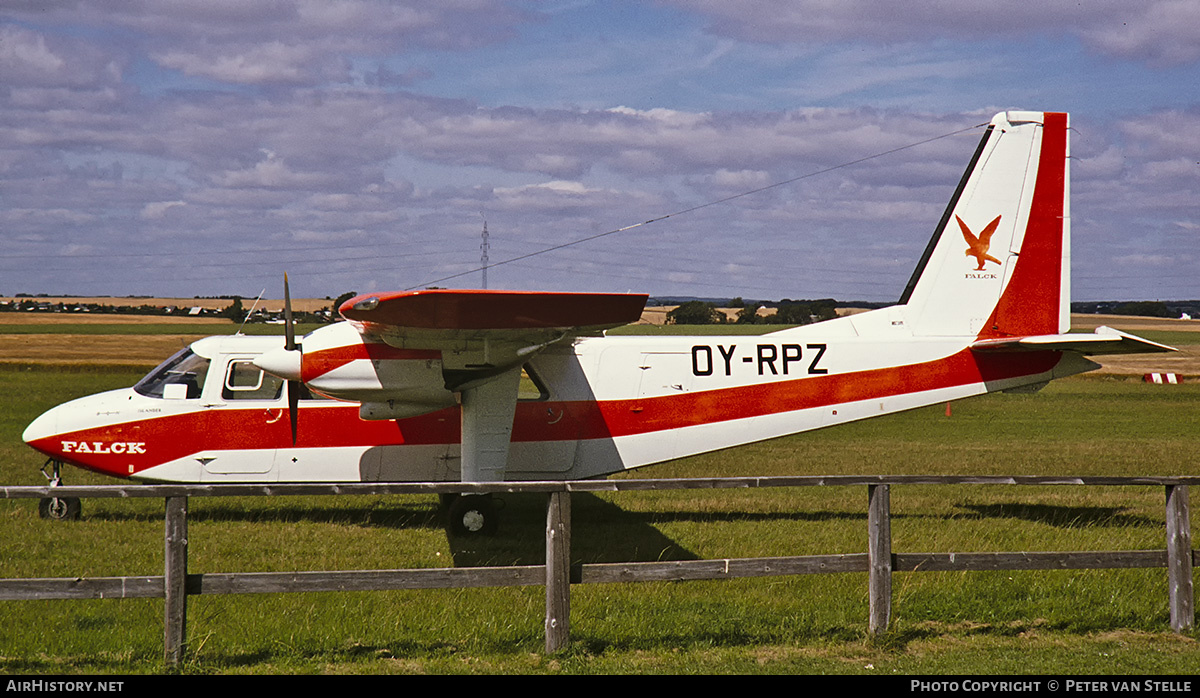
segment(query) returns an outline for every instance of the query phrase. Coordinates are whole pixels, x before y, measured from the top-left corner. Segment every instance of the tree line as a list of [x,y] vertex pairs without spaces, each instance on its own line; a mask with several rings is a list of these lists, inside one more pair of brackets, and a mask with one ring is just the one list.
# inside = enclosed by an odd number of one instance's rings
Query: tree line
[[[778,309],[774,314],[760,315],[759,311],[765,305],[757,302],[745,302],[741,297],[731,300],[729,307],[739,309],[736,317],[732,322],[738,324],[754,324],[805,325],[830,319],[836,317],[836,301],[832,299],[808,300],[798,300],[784,299],[774,306]],[[683,303],[667,313],[667,324],[694,325],[723,324],[730,322],[725,313],[721,312],[714,303],[695,300]]]

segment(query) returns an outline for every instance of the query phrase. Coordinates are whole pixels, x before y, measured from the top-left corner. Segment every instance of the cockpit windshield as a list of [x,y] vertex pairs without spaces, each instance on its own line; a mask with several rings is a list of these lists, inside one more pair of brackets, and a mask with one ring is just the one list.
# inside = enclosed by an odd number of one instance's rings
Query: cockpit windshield
[[135,385],[134,390],[140,394],[150,397],[163,398],[166,385],[179,384],[187,386],[186,399],[198,399],[210,364],[209,360],[198,355],[186,347],[165,361]]

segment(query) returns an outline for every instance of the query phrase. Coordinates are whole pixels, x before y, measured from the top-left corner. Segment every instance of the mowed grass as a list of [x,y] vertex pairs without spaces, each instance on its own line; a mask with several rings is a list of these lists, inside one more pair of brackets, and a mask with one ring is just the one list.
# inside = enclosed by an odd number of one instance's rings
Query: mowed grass
[[[713,582],[583,585],[572,587],[571,646],[559,656],[543,654],[544,592],[531,588],[192,597],[189,602],[187,673],[1194,673],[1200,670],[1200,651],[1193,638],[1168,631],[1166,573],[1161,570],[911,573],[894,575],[894,627],[881,642],[867,639],[867,582],[864,573]],[[994,395],[943,405],[655,466],[620,477],[673,477],[903,473],[1133,475],[1195,474],[1200,468],[1200,385],[1158,386],[1126,381],[1071,379],[1033,395]],[[543,499],[509,496],[499,536],[469,543],[446,538],[433,497],[393,497],[192,499],[189,572],[223,572],[541,564],[543,553]],[[865,552],[866,545],[865,487],[581,494],[573,497],[573,558],[577,561],[661,560]],[[894,550],[898,552],[1163,549],[1163,491],[1154,487],[897,486],[892,488]],[[0,672],[150,673],[162,671],[162,600],[0,602]],[[0,577],[153,576],[162,573],[162,500],[85,500],[83,520],[71,523],[42,522],[31,499],[0,502]],[[40,458],[20,442],[21,429],[41,411],[75,396],[132,384],[142,371],[0,367],[0,483],[41,484]],[[70,484],[105,483],[102,477],[69,468]]]

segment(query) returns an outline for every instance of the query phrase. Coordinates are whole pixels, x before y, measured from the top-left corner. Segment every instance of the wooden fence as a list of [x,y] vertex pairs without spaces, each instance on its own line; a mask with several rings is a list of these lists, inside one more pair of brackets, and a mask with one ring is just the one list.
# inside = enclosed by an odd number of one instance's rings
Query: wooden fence
[[[1045,570],[1166,567],[1168,576],[1170,624],[1177,633],[1192,629],[1194,622],[1193,565],[1188,490],[1200,477],[1091,477],[835,476],[582,481],[476,484],[419,483],[155,485],[118,485],[79,487],[0,487],[1,498],[85,497],[90,498],[156,497],[166,499],[164,575],[92,578],[0,579],[0,600],[127,598],[165,598],[164,658],[168,664],[179,664],[186,651],[186,609],[188,595],[417,589],[544,585],[546,590],[545,651],[553,653],[565,647],[569,637],[571,584],[724,579],[822,573],[869,573],[869,631],[873,636],[886,632],[891,619],[893,572],[973,570]],[[545,565],[494,567],[257,573],[187,573],[187,505],[190,497],[490,493],[532,493],[547,493]],[[722,488],[800,487],[804,486],[866,486],[868,494],[868,544],[866,553],[765,558],[610,563],[570,565],[571,493]],[[1136,551],[911,553],[892,552],[890,490],[893,485],[965,485],[1159,486],[1166,490],[1165,549]]]

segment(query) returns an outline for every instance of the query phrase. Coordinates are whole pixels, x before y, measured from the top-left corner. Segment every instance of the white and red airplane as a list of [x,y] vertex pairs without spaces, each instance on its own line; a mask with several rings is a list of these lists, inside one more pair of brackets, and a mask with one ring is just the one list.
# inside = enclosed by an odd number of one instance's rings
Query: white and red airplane
[[[433,290],[357,296],[338,308],[346,321],[318,329],[296,341],[289,320],[287,338],[220,336],[201,339],[162,364],[133,387],[70,401],[41,415],[24,431],[23,440],[52,460],[56,485],[61,462],[118,477],[167,482],[444,481],[558,480],[592,478],[667,460],[995,391],[1039,388],[1050,380],[1097,368],[1085,355],[1171,351],[1168,347],[1104,327],[1091,334],[1069,334],[1069,141],[1067,114],[1008,111],[993,118],[898,305],[759,336],[604,336],[603,330],[638,320],[645,295]],[[493,531],[496,517],[488,496],[468,496],[451,504],[452,531]],[[78,502],[50,499],[42,507],[49,515],[78,516]]]

